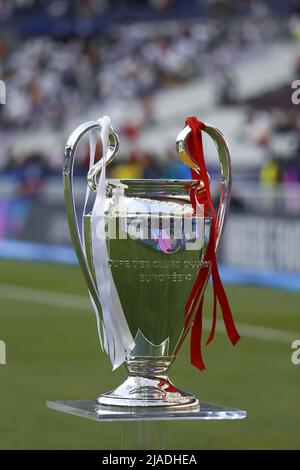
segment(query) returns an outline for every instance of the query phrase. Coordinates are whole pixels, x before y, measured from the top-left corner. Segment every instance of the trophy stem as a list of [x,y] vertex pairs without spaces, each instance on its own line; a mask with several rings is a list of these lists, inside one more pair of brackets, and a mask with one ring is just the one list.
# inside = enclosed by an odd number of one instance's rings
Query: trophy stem
[[169,379],[167,373],[173,358],[169,357],[138,358],[135,357],[127,359],[125,363],[129,374],[126,380],[114,390],[106,392],[98,397],[96,401],[99,405],[107,407],[125,407],[138,408],[142,407],[157,408],[197,408],[199,405],[197,398],[191,394],[178,390]]
[[127,358],[125,364],[130,376],[137,376],[160,377],[167,377],[167,373],[173,359],[172,357],[164,356],[160,357],[146,358],[142,357],[138,358],[136,357],[130,358],[132,357]]

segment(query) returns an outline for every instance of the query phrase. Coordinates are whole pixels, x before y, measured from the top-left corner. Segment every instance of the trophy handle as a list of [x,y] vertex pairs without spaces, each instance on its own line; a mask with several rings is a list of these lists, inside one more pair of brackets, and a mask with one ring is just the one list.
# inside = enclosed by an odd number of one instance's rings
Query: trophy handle
[[[229,148],[225,138],[219,129],[209,125],[205,125],[204,131],[211,137],[215,144],[217,149],[220,163],[221,177],[221,185],[219,206],[217,216],[217,233],[216,248],[218,247],[220,239],[224,226],[224,224],[230,201],[232,177],[231,166],[231,160]],[[178,135],[176,142],[176,146],[178,154],[184,163],[191,168],[198,169],[197,165],[190,157],[187,146],[187,138],[192,129],[187,125]]]
[[[69,228],[72,241],[77,257],[85,278],[89,290],[93,300],[97,307],[98,311],[101,311],[101,306],[99,301],[97,289],[87,261],[83,246],[83,241],[80,235],[76,210],[73,188],[73,172],[76,150],[80,141],[85,134],[95,129],[101,130],[101,123],[97,121],[89,121],[76,128],[69,137],[65,146],[64,156],[63,177],[65,202]],[[117,134],[111,129],[109,137],[109,144],[106,157],[106,164],[110,163],[116,155],[119,147],[119,140]],[[97,167],[98,172],[102,164],[102,159],[91,168]]]
[[231,192],[232,180],[231,160],[230,151],[227,142],[225,138],[220,130],[212,126],[207,125],[204,131],[211,137],[215,144],[217,149],[219,158],[221,175],[221,184],[219,206],[217,216],[217,233],[216,248],[218,247],[221,235],[224,228],[224,224],[226,217],[227,212],[229,208]]
[[[215,250],[217,250],[224,226],[224,224],[230,201],[232,177],[231,168],[231,160],[229,148],[225,138],[219,129],[205,124],[205,127],[201,129],[211,137],[217,148],[220,163],[221,177],[220,199],[217,216],[217,236]],[[191,127],[187,125],[179,133],[176,140],[176,146],[177,152],[184,164],[193,169],[199,171],[199,167],[191,158],[187,145],[187,138],[191,131]],[[176,356],[178,351],[184,340],[188,332],[195,317],[195,315],[191,315],[189,322],[184,328],[175,349],[174,355]],[[206,287],[210,275],[207,275],[201,295],[202,298]]]

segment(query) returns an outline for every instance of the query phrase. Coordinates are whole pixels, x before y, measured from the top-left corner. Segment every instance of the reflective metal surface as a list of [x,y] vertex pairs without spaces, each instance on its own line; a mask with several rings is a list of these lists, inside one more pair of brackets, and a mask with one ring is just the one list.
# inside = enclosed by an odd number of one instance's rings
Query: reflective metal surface
[[[228,210],[230,198],[232,177],[231,170],[231,160],[229,148],[226,139],[220,130],[212,126],[206,124],[206,127],[202,130],[205,132],[211,137],[215,144],[217,149],[220,163],[221,179],[220,200],[217,221],[219,231],[219,235],[217,241],[217,245],[218,245],[222,232],[227,210]],[[189,126],[185,126],[179,133],[176,139],[176,147],[178,155],[187,166],[194,169],[199,169],[197,165],[190,156],[187,146],[187,140],[191,129]]]
[[[130,376],[115,390],[104,393],[97,398],[97,402],[104,406],[131,408],[138,410],[144,407],[151,409],[156,407],[164,410],[188,408],[192,411],[198,404],[197,398],[176,388],[168,379],[167,371],[174,358],[174,352],[183,332],[185,304],[202,264],[211,229],[211,219],[200,214],[194,215],[189,195],[189,187],[195,182],[191,180],[109,180],[106,187],[107,197],[105,211],[105,221],[110,268],[128,325],[135,340],[135,347],[125,361]],[[99,123],[92,121],[81,126],[73,132],[67,143],[65,151],[64,180],[66,206],[72,241],[90,292],[99,312],[101,308],[97,287],[91,237],[91,214],[84,214],[84,231],[86,254],[79,233],[73,195],[72,173],[76,148],[82,136],[89,131],[99,127]],[[217,221],[220,238],[229,202],[231,182],[230,154],[225,139],[217,129],[207,125],[205,130],[213,139],[217,147],[221,168],[221,193]],[[189,157],[185,143],[190,128],[185,128],[176,140],[181,159],[184,153],[187,165]],[[108,163],[114,156],[119,146],[117,135],[112,132],[110,138],[110,152],[107,157]],[[96,178],[102,163],[97,163],[89,173],[89,186],[96,190],[97,183]],[[168,237],[164,236],[166,223],[170,230]],[[203,191],[203,183],[199,183],[198,190]],[[189,224],[191,229],[187,231],[182,228]],[[122,210],[126,205],[126,217]]]
[[[87,263],[82,244],[82,241],[80,236],[76,212],[73,187],[73,174],[74,162],[77,148],[82,138],[91,131],[101,129],[99,121],[90,121],[85,123],[84,123],[74,130],[68,139],[65,148],[64,155],[63,178],[65,202],[68,221],[70,233],[74,248],[89,290],[95,304],[98,310],[101,311],[101,307],[96,286]],[[116,143],[116,147],[110,146],[107,155],[107,164],[109,164],[115,156],[118,149],[118,143],[119,141],[117,136],[114,132],[114,138]]]
[[[110,164],[113,160],[117,154],[119,149],[119,138],[115,131],[111,131],[109,135],[109,142],[106,161],[106,164]],[[88,173],[87,180],[89,186],[92,191],[97,191],[97,177],[101,171],[102,165],[102,157],[96,164],[91,167]]]
[[191,394],[182,391],[176,388],[167,376],[167,371],[172,359],[157,357],[150,359],[132,357],[127,359],[126,363],[129,373],[128,378],[118,387],[112,391],[100,395],[96,402],[101,405],[126,407],[142,407],[146,406],[152,408],[156,407],[161,408],[191,409],[197,407],[199,403],[197,398]]
[[[121,180],[119,184],[108,181],[107,188],[106,233],[110,267],[127,322],[135,341],[135,347],[127,358],[126,363],[129,373],[128,379],[116,389],[101,395],[97,400],[100,404],[110,406],[191,407],[198,403],[196,398],[187,393],[177,390],[167,377],[167,371],[174,357],[174,352],[183,332],[185,304],[202,264],[206,247],[210,234],[211,219],[203,216],[194,216],[188,192],[191,182],[187,181],[152,180],[148,181]],[[87,249],[87,259],[92,275],[95,280],[92,250],[90,215],[84,216],[85,245]],[[165,247],[160,236],[163,231],[164,222],[170,223],[169,245]],[[120,210],[118,199],[114,196],[121,186],[124,192],[122,204],[126,206],[126,218]],[[181,232],[189,222],[193,231]],[[137,213],[137,206],[141,212]]]

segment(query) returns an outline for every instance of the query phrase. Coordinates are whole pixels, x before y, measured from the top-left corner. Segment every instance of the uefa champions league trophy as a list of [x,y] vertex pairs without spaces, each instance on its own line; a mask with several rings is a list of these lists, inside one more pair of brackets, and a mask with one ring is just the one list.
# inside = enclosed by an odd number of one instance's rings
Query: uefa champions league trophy
[[[124,180],[105,179],[105,168],[117,155],[119,148],[118,136],[109,123],[104,119],[81,124],[70,136],[66,144],[63,174],[67,214],[72,241],[89,290],[91,301],[97,316],[98,330],[103,349],[108,353],[114,369],[124,362],[129,376],[115,389],[101,393],[94,405],[108,413],[127,412],[131,413],[172,412],[201,412],[202,406],[194,395],[178,389],[168,378],[168,370],[175,357],[184,338],[195,320],[195,311],[185,317],[186,303],[202,268],[207,272],[197,294],[197,301],[201,303],[211,267],[206,256],[213,230],[215,230],[214,256],[222,231],[229,203],[231,184],[231,169],[229,149],[221,131],[206,124],[204,130],[215,142],[219,156],[221,171],[220,201],[214,228],[213,219],[201,204],[202,197],[205,193],[205,182],[201,178],[201,170],[190,154],[188,142],[192,128],[187,124],[176,139],[177,152],[182,161],[191,168],[196,179],[186,180]],[[73,190],[73,170],[75,153],[79,143],[86,134],[94,136],[90,140],[91,161],[87,181],[87,192],[81,230],[77,218]],[[102,142],[102,154],[94,165],[96,141],[100,134]],[[92,212],[86,211],[90,190],[97,194]],[[223,417],[242,418],[246,413],[232,410]],[[191,198],[191,188],[195,194]]]

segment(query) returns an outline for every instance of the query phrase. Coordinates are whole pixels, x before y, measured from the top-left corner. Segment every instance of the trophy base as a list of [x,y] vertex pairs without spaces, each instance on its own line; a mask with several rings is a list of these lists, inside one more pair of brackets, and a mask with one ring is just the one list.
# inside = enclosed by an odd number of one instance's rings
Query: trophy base
[[189,408],[199,409],[199,401],[194,395],[177,389],[170,381],[167,376],[159,377],[129,376],[123,383],[114,390],[103,393],[96,399],[96,403],[104,407],[133,408],[147,407],[152,408],[184,409]]

